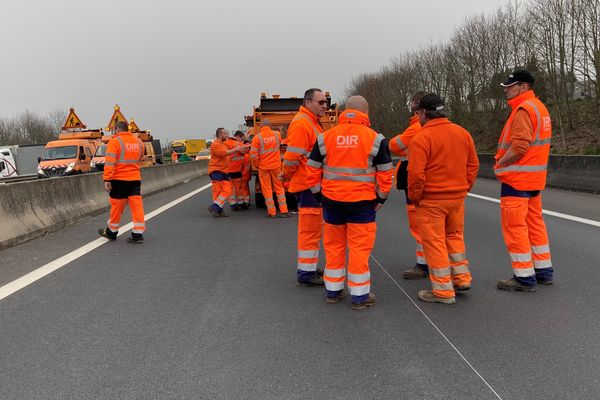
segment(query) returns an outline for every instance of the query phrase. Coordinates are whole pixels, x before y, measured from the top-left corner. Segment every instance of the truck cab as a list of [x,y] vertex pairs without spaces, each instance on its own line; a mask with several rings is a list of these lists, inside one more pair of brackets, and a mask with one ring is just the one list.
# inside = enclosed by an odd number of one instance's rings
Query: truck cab
[[91,170],[90,163],[97,149],[101,144],[100,140],[101,135],[100,131],[83,131],[85,132],[67,133],[61,133],[58,140],[52,141],[47,143],[45,149],[38,166],[38,176],[43,178],[72,175],[90,172]]
[[207,144],[206,139],[180,139],[178,140],[174,140],[171,145],[172,151],[174,151],[179,157],[185,154],[191,158],[194,158],[198,153],[207,149]]

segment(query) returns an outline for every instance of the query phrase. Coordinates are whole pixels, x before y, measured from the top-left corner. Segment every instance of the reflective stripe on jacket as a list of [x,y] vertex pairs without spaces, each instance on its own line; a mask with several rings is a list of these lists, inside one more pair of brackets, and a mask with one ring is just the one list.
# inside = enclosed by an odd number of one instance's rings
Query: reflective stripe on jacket
[[278,131],[274,131],[269,127],[262,127],[258,135],[253,138],[250,150],[250,157],[253,167],[256,169],[269,170],[281,168],[281,155],[280,150],[281,140],[281,136]]
[[[243,167],[244,154],[240,152],[236,152],[229,155],[229,173],[236,172],[241,172]],[[225,142],[227,149],[232,149],[238,147],[243,146],[243,142],[230,138]]]
[[141,180],[140,167],[140,162],[144,153],[144,146],[141,140],[129,132],[118,132],[110,140],[107,146],[105,157],[105,163],[103,177],[104,181],[118,180],[131,181]]
[[306,179],[307,174],[306,163],[318,135],[324,131],[316,115],[306,108],[301,106],[299,111],[294,118],[288,128],[287,147],[283,161],[282,170],[288,179],[290,179],[289,187],[289,191],[293,193],[298,193],[303,191],[309,189]]
[[541,101],[537,99],[534,91],[530,90],[508,101],[512,111],[504,128],[499,140],[497,152],[495,157],[498,162],[511,146],[511,131],[512,123],[518,110],[523,109],[528,113],[533,127],[532,140],[526,153],[520,160],[508,166],[494,167],[495,174],[500,181],[520,190],[543,190],[546,184],[547,167],[550,150],[550,144],[552,133],[551,120],[548,110]]
[[339,117],[340,124],[319,135],[312,151],[307,165],[308,169],[307,183],[313,193],[321,192],[324,197],[331,200],[343,202],[355,202],[380,198],[387,198],[392,184],[393,166],[386,139],[371,129],[369,119],[367,115],[359,111],[350,109],[343,112]]

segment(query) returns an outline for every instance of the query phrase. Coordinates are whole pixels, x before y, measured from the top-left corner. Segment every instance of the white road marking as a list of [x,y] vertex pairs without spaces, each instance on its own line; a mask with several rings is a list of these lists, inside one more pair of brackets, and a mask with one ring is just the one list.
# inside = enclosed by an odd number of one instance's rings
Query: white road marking
[[408,294],[400,284],[396,281],[376,258],[371,254],[370,256],[374,261],[394,283],[404,294],[408,299],[443,338],[471,369],[483,382],[492,392],[498,399],[503,400],[500,396],[482,376],[466,358],[458,349],[448,338],[440,329]]
[[[23,276],[1,287],[0,288],[0,300],[9,296],[66,265],[110,241],[104,238],[99,238],[91,242]],[[212,186],[207,184],[169,203],[164,205],[144,216],[146,221],[173,207]],[[130,222],[119,229],[118,237],[132,229],[134,223]]]
[[[541,213],[548,215],[589,225],[597,227],[600,227],[600,221],[593,220],[561,213],[544,209]],[[484,200],[496,203],[500,203],[500,200],[495,198],[480,195],[471,193],[469,193],[468,196],[475,198]]]

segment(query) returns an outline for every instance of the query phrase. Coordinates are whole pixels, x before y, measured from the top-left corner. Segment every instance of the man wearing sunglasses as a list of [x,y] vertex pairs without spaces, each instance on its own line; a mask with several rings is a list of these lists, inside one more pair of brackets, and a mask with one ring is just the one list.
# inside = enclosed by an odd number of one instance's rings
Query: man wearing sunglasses
[[533,91],[534,78],[528,71],[520,69],[513,72],[502,84],[508,103],[512,110],[500,137],[496,157],[495,174],[501,182],[501,199],[500,203],[502,230],[506,246],[512,260],[513,278],[500,280],[497,284],[499,290],[513,291],[534,292],[538,284],[549,285],[553,284],[553,271],[547,232],[542,213],[541,191],[545,188],[552,130],[549,112]]
[[321,89],[311,88],[305,92],[302,106],[288,128],[287,150],[284,156],[281,179],[289,181],[289,192],[294,193],[297,199],[299,211],[298,226],[298,242],[297,281],[299,286],[321,286],[325,284],[317,269],[319,258],[319,251],[323,228],[322,210],[320,205],[313,196],[306,181],[307,175],[307,161],[318,135],[324,131],[319,120],[326,112],[328,105],[328,101]]

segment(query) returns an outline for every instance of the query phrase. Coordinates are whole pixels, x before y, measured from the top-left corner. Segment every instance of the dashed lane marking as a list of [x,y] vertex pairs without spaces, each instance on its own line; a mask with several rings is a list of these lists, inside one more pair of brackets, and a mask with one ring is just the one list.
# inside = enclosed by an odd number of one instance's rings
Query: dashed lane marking
[[[552,211],[543,209],[541,213],[548,215],[589,225],[597,227],[600,227],[600,221],[597,221],[580,217],[570,215],[562,213]],[[469,193],[468,196],[475,198],[484,200],[496,203],[500,203],[500,200],[495,198],[480,195],[471,193]]]
[[497,399],[503,400],[500,396],[475,368],[467,359],[439,328],[429,317],[423,310],[408,294],[401,285],[398,284],[398,283],[378,260],[371,254],[370,256],[374,261],[392,281],[404,294],[408,299],[418,310],[423,316],[433,327],[452,348],[469,367],[481,380],[491,391]]
[[[0,288],[0,300],[5,298],[24,288],[42,278],[59,269],[108,242],[110,240],[103,238],[99,238],[91,242],[23,276],[1,287]],[[170,202],[145,215],[145,220],[147,221],[182,202],[211,187],[211,184],[207,184],[177,199]],[[119,228],[119,237],[133,228],[133,223],[131,222]]]

